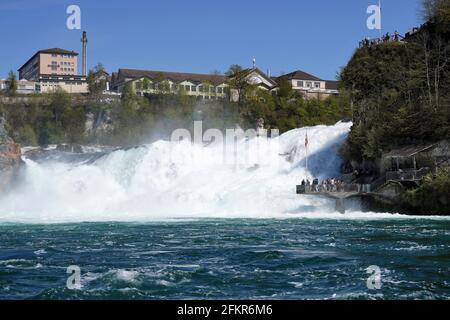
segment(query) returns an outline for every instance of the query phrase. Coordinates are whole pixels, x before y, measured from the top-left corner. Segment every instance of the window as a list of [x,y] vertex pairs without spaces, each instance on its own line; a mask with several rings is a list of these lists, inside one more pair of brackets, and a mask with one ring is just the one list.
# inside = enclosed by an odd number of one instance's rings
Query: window
[[304,82],[302,81],[297,81],[297,87],[304,87]]
[[315,82],[314,84],[315,88],[318,88],[319,90],[320,86],[320,82]]
[[219,94],[223,94],[223,88],[222,87],[218,87],[217,90]]
[[195,86],[191,86],[192,93],[193,92],[197,92],[197,87]]
[[310,81],[306,82],[306,87],[308,88],[312,88],[312,82],[308,82]]

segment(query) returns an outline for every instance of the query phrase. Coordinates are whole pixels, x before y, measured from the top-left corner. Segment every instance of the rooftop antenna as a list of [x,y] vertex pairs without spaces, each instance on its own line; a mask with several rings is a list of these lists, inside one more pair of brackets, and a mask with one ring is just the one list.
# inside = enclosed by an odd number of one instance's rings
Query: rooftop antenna
[[253,58],[253,69],[256,69],[256,58]]

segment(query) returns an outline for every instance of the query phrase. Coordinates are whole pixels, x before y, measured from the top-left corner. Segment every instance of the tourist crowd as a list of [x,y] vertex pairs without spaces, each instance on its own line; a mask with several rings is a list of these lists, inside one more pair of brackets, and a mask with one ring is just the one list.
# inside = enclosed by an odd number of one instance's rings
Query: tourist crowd
[[337,178],[329,178],[331,179],[327,179],[320,182],[319,179],[313,179],[312,183],[309,179],[303,179],[301,185],[305,188],[305,192],[343,192],[345,191],[345,187],[346,185],[344,181]]

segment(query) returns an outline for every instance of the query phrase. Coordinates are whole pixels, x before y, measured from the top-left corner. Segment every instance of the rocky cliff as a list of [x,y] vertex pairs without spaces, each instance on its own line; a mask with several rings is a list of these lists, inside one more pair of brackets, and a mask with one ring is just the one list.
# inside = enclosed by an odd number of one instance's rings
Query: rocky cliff
[[9,137],[5,128],[6,121],[0,117],[0,194],[6,190],[14,181],[22,162],[21,157],[21,150],[20,145],[17,144]]

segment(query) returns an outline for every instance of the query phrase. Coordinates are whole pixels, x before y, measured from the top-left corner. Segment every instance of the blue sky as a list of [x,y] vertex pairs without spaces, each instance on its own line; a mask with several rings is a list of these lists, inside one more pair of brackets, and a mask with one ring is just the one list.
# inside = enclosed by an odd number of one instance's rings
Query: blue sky
[[[0,0],[0,34],[3,41],[0,52],[0,78],[5,78],[9,70],[16,70],[39,49],[58,47],[81,52],[81,30],[67,30],[66,25],[66,7],[71,4],[80,5],[82,12],[82,29],[87,31],[89,40],[88,55],[89,68],[101,61],[109,72],[122,68],[135,68],[155,70],[206,73],[216,70],[223,72],[232,64],[236,63],[245,66],[251,66],[253,56],[257,61],[257,66],[264,71],[270,69],[273,75],[300,69],[314,74],[325,79],[334,79],[341,67],[345,65],[360,40],[367,36],[378,37],[378,31],[367,30],[367,7],[379,0],[221,0],[69,0]],[[383,0],[383,29],[392,33],[396,30],[402,33],[421,23],[419,0]]]

